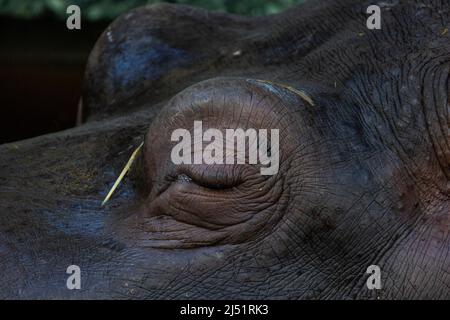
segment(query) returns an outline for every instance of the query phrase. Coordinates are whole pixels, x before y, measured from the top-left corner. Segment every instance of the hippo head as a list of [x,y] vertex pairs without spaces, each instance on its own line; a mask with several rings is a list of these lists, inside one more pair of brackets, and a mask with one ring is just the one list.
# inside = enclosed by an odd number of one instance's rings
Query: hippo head
[[[449,79],[450,65],[450,3],[427,1],[380,1],[382,23],[379,31],[366,28],[368,1],[340,1],[314,1],[277,15],[249,18],[166,4],[141,7],[120,17],[105,30],[92,51],[86,68],[83,99],[83,124],[70,130],[0,146],[0,265],[3,276],[0,297],[16,298],[256,299],[397,298],[450,298],[450,198]],[[205,158],[206,146],[221,145],[226,155],[229,141],[226,130],[243,133],[249,151],[240,159],[247,160],[256,152],[258,161],[215,162],[219,147]],[[81,290],[67,289],[67,267],[75,264],[81,271]],[[376,266],[381,278],[381,287],[370,288],[368,281],[370,266]],[[124,167],[126,175],[102,205]],[[200,162],[179,161],[173,155],[190,160],[200,150]]]

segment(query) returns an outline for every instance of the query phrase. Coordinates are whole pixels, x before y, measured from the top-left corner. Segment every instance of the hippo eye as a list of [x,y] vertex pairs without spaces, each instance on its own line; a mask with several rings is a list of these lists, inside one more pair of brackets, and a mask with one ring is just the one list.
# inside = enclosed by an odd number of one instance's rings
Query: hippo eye
[[192,182],[192,179],[188,176],[185,174],[181,174],[177,176],[176,179],[177,182]]
[[216,190],[222,190],[231,189],[239,186],[242,182],[238,174],[232,171],[236,171],[231,168],[222,167],[222,170],[218,170],[209,164],[209,166],[203,167],[196,170],[186,170],[186,172],[177,175],[175,181],[181,183],[192,183],[196,185],[207,189]]
[[212,179],[191,179],[191,181],[197,185],[207,189],[218,190],[230,189],[238,186],[240,184],[229,181],[224,182],[222,181],[215,181]]

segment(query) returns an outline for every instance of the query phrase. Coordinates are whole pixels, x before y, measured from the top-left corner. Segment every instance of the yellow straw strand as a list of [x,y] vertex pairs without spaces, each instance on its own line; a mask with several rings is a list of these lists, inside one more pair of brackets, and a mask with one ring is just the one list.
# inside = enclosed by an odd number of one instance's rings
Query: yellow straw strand
[[310,97],[303,91],[283,84],[270,81],[266,80],[255,80],[262,83],[264,83],[269,84],[281,87],[290,91],[301,97],[302,99],[312,106],[314,106],[314,102],[311,97]]
[[109,200],[120,183],[123,179],[124,177],[131,167],[138,153],[142,147],[144,143],[143,141],[134,151],[125,166],[116,180],[114,184],[100,206],[104,206]]

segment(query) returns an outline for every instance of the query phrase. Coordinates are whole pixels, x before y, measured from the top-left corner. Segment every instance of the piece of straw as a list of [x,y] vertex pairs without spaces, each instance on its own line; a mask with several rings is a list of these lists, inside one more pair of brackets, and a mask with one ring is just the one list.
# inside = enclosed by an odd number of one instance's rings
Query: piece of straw
[[312,106],[314,106],[314,102],[311,97],[310,97],[303,91],[284,84],[274,82],[267,80],[255,80],[262,83],[264,83],[269,84],[281,87],[290,91],[298,95],[299,96],[309,104]]
[[124,177],[131,167],[138,153],[142,147],[144,143],[143,141],[134,151],[125,166],[116,180],[114,184],[100,206],[104,206],[109,200],[116,189]]

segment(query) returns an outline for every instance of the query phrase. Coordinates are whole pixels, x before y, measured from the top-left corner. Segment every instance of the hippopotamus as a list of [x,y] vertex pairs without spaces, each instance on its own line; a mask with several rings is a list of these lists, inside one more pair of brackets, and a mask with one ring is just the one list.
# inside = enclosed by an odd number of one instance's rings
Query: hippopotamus
[[[311,1],[270,16],[245,17],[181,5],[159,4],[137,8],[117,18],[100,36],[87,62],[83,85],[81,125],[70,129],[0,146],[0,298],[14,299],[450,299],[450,141],[449,136],[450,2],[434,0],[376,1],[345,0]],[[191,133],[195,120],[206,128],[279,129],[279,165],[273,175],[260,174],[261,164],[176,164],[171,159],[173,131],[182,127]],[[368,6],[380,7],[381,28],[368,28]],[[67,281],[78,268],[80,284],[70,287]],[[380,284],[370,287],[370,269],[378,272]]]

